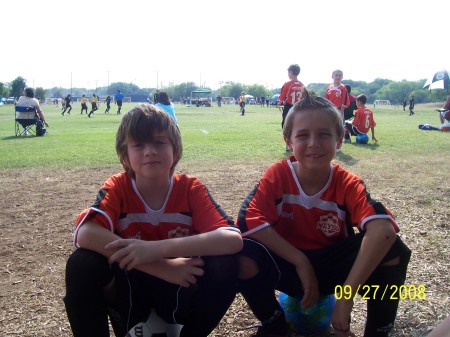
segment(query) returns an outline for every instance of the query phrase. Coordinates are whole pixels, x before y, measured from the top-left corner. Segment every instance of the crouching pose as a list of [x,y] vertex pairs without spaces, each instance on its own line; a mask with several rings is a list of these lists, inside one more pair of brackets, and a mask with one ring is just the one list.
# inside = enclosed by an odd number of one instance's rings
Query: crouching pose
[[218,324],[236,295],[238,266],[235,254],[243,248],[241,234],[230,219],[215,202],[204,185],[196,178],[174,173],[175,167],[181,157],[182,147],[179,129],[170,115],[153,105],[142,104],[125,113],[118,130],[116,140],[116,150],[125,171],[108,178],[99,191],[95,202],[78,216],[74,240],[77,248],[67,261],[66,274],[66,295],[64,300],[69,321],[75,337],[98,337],[109,336],[108,315],[111,320],[116,336],[123,336],[136,324],[146,320],[153,310],[168,323],[182,324],[181,337],[206,337]]
[[[275,289],[292,296],[302,297],[301,306],[306,308],[316,303],[320,295],[336,294],[337,301],[332,316],[332,323],[337,337],[354,336],[350,319],[356,293],[365,294],[367,299],[367,318],[364,337],[386,337],[393,326],[398,306],[398,296],[391,296],[404,282],[411,252],[396,233],[400,230],[392,213],[380,203],[371,198],[362,179],[331,162],[337,149],[341,147],[344,131],[340,113],[329,101],[305,91],[303,98],[291,108],[284,125],[283,132],[286,144],[293,155],[269,167],[241,207],[237,223],[244,237],[244,247],[239,259],[240,291],[256,317],[262,323],[255,336],[288,336],[289,332],[284,313],[275,296]],[[354,226],[360,231],[356,234],[353,230]]]

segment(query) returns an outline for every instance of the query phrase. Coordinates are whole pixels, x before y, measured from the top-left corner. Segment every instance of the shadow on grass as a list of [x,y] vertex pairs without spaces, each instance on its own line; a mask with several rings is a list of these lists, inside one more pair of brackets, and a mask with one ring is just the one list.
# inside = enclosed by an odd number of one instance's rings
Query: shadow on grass
[[340,152],[336,152],[336,158],[341,161],[350,166],[355,165],[359,162],[359,160],[352,157],[351,155],[347,154],[341,150]]
[[13,136],[9,136],[1,138],[3,140],[14,140],[29,139],[33,139],[38,137],[33,135],[25,136],[17,136],[11,135]]
[[350,145],[357,147],[365,148],[369,149],[373,151],[377,149],[379,147],[378,143],[372,143],[362,144],[358,143],[354,142],[356,143],[347,144],[340,149],[342,149],[341,151],[336,153],[336,158],[340,160],[350,166],[357,164],[359,160],[354,158],[350,155],[346,153],[345,152],[345,147],[349,146]]
[[351,144],[354,146],[368,148],[371,150],[376,150],[379,146],[380,145],[376,142],[364,144],[356,143],[356,142]]

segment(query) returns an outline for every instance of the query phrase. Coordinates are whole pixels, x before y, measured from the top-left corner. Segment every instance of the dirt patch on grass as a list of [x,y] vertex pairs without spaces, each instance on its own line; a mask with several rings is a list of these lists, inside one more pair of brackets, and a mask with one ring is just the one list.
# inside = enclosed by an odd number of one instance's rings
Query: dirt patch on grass
[[[62,300],[65,292],[64,283],[65,261],[72,251],[71,235],[75,218],[79,211],[93,202],[98,188],[107,177],[119,171],[121,166],[94,169],[44,170],[28,169],[0,171],[2,211],[0,222],[0,336],[71,336]],[[442,176],[442,171],[448,174],[449,166],[447,158],[438,158],[417,168],[410,166],[399,174],[397,169],[383,172],[370,166],[360,165],[351,169],[365,178],[373,197],[381,201],[394,212],[401,226],[401,236],[413,251],[407,278],[407,285],[424,285],[426,289],[426,300],[401,300],[394,336],[425,336],[426,332],[449,314],[449,230],[450,216],[448,210],[450,199],[450,186],[446,175]],[[194,174],[207,184],[216,201],[234,218],[240,205],[269,163],[215,163],[207,167],[181,163],[178,170],[184,173]],[[232,306],[212,336],[248,336],[255,330],[243,330],[257,322],[241,297],[237,296]],[[361,336],[365,314],[365,303],[358,299],[355,305],[352,327]]]

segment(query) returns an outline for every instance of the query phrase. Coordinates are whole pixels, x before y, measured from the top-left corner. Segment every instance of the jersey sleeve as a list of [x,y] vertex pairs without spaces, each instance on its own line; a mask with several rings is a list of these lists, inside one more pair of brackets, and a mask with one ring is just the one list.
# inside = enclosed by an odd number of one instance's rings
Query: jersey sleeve
[[108,179],[99,190],[95,202],[90,207],[82,211],[78,216],[76,220],[76,227],[74,235],[74,242],[77,246],[77,236],[79,228],[87,221],[92,221],[109,230],[114,233],[120,215],[121,205],[120,193],[117,191],[121,188],[121,184],[117,176],[113,176]]
[[275,177],[277,176],[275,166],[271,166],[265,173],[253,190],[249,194],[243,203],[238,214],[237,224],[244,237],[264,228],[276,223],[278,216],[278,211],[281,206],[282,197],[281,193],[278,193],[276,186],[277,186]]
[[192,210],[192,221],[194,228],[197,233],[203,233],[212,231],[218,229],[228,229],[240,232],[231,219],[216,202],[204,184],[197,179],[194,179],[190,186],[188,199],[189,198],[190,209]]
[[339,188],[341,191],[345,191],[344,194],[345,198],[344,203],[346,206],[347,211],[349,215],[348,221],[350,225],[356,227],[361,231],[365,231],[365,226],[369,221],[377,219],[384,219],[389,221],[392,225],[395,231],[398,232],[399,228],[397,223],[391,211],[385,207],[382,203],[375,200],[371,197],[369,192],[368,192],[364,181],[356,176],[344,171],[343,175],[336,180],[342,182],[343,186]]
[[330,91],[331,90],[329,90],[331,86],[332,85],[328,85],[325,91],[324,98],[328,99],[329,100],[331,99],[330,94],[329,95]]
[[349,107],[350,105],[350,98],[347,90],[345,86],[346,85],[341,85],[341,95],[342,103],[345,107]]
[[288,86],[288,82],[286,83],[282,86],[282,88],[280,93],[279,100],[280,102],[284,103],[287,97]]

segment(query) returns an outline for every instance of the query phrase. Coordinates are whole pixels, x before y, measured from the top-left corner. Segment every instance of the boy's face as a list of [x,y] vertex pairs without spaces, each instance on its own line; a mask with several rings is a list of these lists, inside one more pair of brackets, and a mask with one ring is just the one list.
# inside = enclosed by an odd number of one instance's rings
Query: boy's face
[[295,76],[292,71],[288,70],[288,77],[289,79],[293,79]]
[[334,82],[335,83],[339,83],[341,82],[343,77],[343,73],[340,71],[336,71],[332,73],[332,78]]
[[161,132],[155,131],[151,142],[139,142],[132,140],[128,142],[127,147],[128,157],[130,165],[136,176],[136,180],[147,179],[168,179],[174,160],[174,153],[173,146],[169,138],[165,132]]
[[306,110],[296,114],[293,120],[293,126],[290,139],[285,139],[286,143],[293,153],[300,165],[300,169],[304,169],[311,170],[311,173],[317,172],[320,169],[328,170],[331,162],[335,155],[336,149],[342,145],[342,140],[338,136],[335,123],[326,111],[318,110]]

